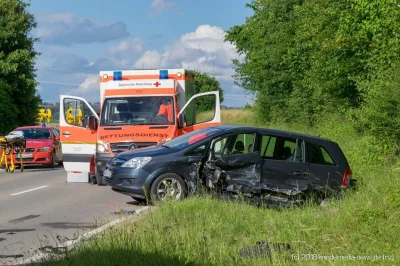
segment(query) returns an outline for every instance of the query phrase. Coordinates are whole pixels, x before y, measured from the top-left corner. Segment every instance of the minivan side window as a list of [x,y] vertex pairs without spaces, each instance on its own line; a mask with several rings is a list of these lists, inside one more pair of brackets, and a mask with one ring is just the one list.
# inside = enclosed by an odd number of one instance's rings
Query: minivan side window
[[272,136],[263,134],[262,136],[261,143],[260,154],[263,159],[287,161],[298,162],[304,162],[304,144],[303,140],[295,139],[295,138]]
[[203,156],[206,150],[206,148],[208,144],[207,142],[206,144],[204,144],[187,152],[185,155],[188,156]]
[[219,139],[215,139],[213,143],[212,153],[214,159],[224,157],[222,156],[227,156],[245,154],[253,152],[254,148],[254,143],[256,134],[252,133],[245,133],[243,134],[231,135],[227,137]]
[[308,143],[307,145],[308,157],[308,162],[312,164],[325,165],[337,165],[334,161],[331,156],[325,148],[317,144],[312,143]]

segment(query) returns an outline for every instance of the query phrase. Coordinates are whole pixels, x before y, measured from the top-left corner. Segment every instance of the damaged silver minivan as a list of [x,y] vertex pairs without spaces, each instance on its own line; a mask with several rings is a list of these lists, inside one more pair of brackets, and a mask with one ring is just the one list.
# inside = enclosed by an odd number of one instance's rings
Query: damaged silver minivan
[[145,195],[149,196],[151,201],[156,200],[164,200],[168,197],[177,200],[192,195],[198,191],[200,187],[204,187],[221,195],[234,198],[240,195],[248,199],[265,202],[266,204],[291,205],[302,202],[310,195],[315,195],[319,198],[324,198],[340,192],[345,188],[354,186],[355,181],[352,177],[352,172],[346,158],[338,144],[328,139],[284,131],[262,128],[233,125],[220,125],[191,132],[159,145],[120,153],[110,160],[103,174],[103,182],[111,187],[114,191],[128,195],[140,202],[145,202]]

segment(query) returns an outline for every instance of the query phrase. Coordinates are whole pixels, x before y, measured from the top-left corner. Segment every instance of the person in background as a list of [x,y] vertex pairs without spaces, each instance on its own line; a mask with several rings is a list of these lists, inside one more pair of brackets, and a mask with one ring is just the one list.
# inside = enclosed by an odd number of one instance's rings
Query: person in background
[[172,107],[171,98],[169,97],[162,97],[161,100],[161,102],[159,110],[157,114],[157,116],[164,116],[167,118],[168,122],[172,122]]

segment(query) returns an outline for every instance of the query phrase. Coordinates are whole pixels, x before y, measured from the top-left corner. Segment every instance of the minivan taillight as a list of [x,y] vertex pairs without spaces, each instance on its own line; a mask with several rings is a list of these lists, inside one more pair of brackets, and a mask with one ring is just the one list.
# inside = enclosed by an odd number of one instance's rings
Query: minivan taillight
[[342,187],[347,187],[349,183],[350,179],[352,179],[352,171],[350,168],[346,170],[343,176],[342,185]]

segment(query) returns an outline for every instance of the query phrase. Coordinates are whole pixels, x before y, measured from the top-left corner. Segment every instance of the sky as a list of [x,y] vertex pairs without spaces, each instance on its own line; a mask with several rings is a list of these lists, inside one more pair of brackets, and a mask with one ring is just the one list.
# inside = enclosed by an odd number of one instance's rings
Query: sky
[[232,76],[234,72],[232,60],[243,58],[237,54],[235,46],[224,40],[225,31],[233,26],[245,23],[247,17],[252,15],[251,10],[245,7],[247,0],[203,0],[199,1],[185,0],[67,0],[62,1],[46,0],[33,0],[29,9],[35,16],[38,26],[33,30],[32,35],[41,39],[35,46],[36,50],[41,53],[36,62],[38,90],[44,102],[58,102],[61,94],[80,96],[91,102],[99,102],[99,71],[110,70],[156,69],[180,68],[197,70],[212,75],[219,81],[224,92],[224,100],[222,104],[231,107],[239,107],[251,102],[251,97],[241,88],[235,85]]

